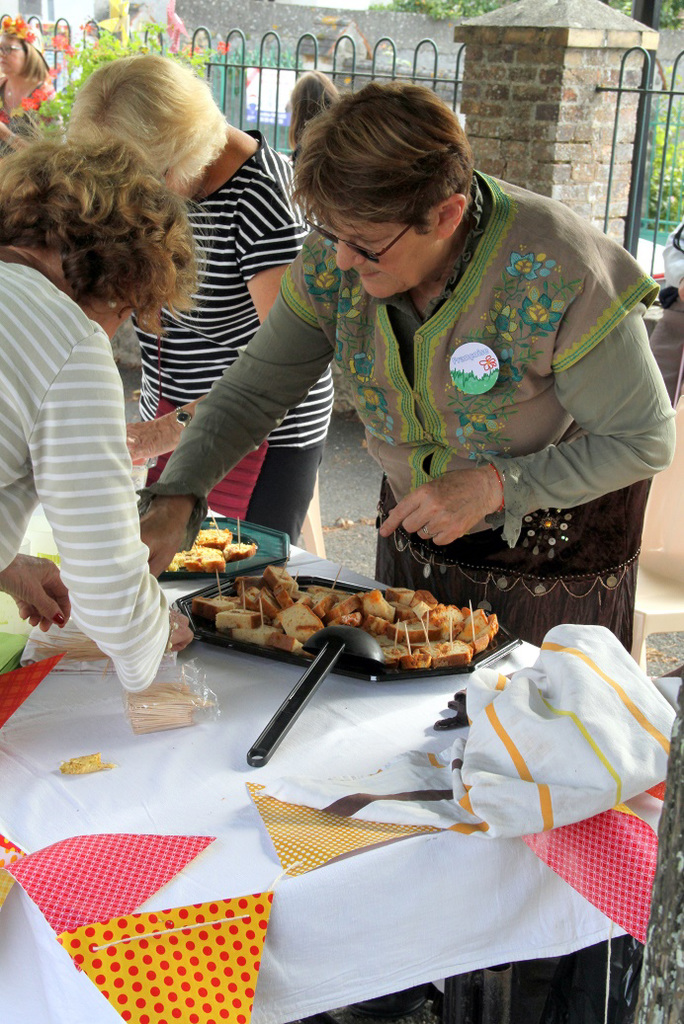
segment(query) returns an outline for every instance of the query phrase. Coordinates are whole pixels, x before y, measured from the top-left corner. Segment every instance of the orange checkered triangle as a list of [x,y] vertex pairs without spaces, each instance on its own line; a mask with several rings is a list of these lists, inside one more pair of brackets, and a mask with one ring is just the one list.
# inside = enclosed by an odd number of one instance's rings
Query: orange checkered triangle
[[2,674],[0,689],[0,727],[2,727],[64,655],[59,654],[52,657],[18,669]]
[[58,935],[60,942],[114,1008],[132,1024],[249,1024],[273,895],[267,892],[149,913],[137,913],[83,926]]
[[525,843],[550,867],[591,903],[642,943],[646,941],[652,889],[656,866],[658,842],[656,834],[649,825],[622,806],[584,820],[539,834],[522,837]]

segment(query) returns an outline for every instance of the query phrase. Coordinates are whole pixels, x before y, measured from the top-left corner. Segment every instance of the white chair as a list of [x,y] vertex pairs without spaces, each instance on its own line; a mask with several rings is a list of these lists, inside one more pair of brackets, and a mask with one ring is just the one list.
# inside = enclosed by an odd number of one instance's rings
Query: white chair
[[312,497],[302,529],[303,546],[308,551],[322,558],[326,558],[325,544],[320,511],[320,501],[318,475],[317,476]]
[[653,479],[647,502],[637,580],[632,655],[642,668],[646,669],[646,638],[653,633],[684,631],[684,396],[678,402],[676,414],[677,444],[672,464]]

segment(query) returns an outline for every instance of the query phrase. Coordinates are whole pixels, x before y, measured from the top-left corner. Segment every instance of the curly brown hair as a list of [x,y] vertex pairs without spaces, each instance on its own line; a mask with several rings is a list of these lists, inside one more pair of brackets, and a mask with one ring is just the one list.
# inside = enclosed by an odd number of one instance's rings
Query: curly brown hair
[[294,201],[311,221],[324,224],[333,229],[355,223],[404,223],[423,231],[427,230],[430,210],[438,203],[457,193],[469,196],[473,172],[473,159],[470,145],[455,113],[429,88],[401,82],[370,82],[357,93],[345,95],[309,122],[304,129],[294,175]]
[[88,143],[66,143],[55,140],[39,140],[0,161],[0,244],[52,250],[60,254],[64,276],[76,301],[94,299],[134,309],[143,328],[158,331],[160,307],[165,306],[175,312],[192,309],[197,277],[195,248],[185,202],[148,169],[141,154],[118,141],[95,139]]

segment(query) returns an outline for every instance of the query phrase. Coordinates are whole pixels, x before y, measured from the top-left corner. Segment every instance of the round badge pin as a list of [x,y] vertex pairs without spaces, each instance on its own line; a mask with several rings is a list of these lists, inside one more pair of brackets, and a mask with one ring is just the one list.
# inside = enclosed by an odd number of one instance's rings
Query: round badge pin
[[499,375],[499,361],[497,355],[490,347],[478,342],[471,342],[459,346],[453,353],[450,359],[450,372],[453,383],[457,390],[470,395],[477,395],[487,392],[495,385]]

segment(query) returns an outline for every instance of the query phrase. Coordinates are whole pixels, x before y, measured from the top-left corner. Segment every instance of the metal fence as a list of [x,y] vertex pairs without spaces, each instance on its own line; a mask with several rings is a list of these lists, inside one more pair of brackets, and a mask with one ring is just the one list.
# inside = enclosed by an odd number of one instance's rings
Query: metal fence
[[[636,130],[633,147],[632,177],[626,221],[624,245],[635,255],[640,241],[646,245],[652,273],[656,260],[656,250],[684,218],[684,81],[684,50],[679,54],[670,66],[663,66],[655,54],[640,47],[635,47],[623,54],[618,84],[614,86],[600,86],[598,91],[616,95],[616,102],[611,163],[606,210],[606,225],[610,208],[616,157],[625,120],[625,106],[630,96],[638,99]],[[628,84],[630,72],[637,70],[640,85]]]
[[355,90],[371,80],[404,80],[426,85],[434,89],[454,110],[458,110],[462,77],[461,69],[465,46],[461,45],[450,60],[441,55],[435,42],[428,38],[419,41],[407,57],[405,49],[401,55],[393,38],[383,37],[376,42],[371,53],[360,51],[359,44],[351,35],[344,33],[335,40],[331,53],[321,55],[318,38],[311,32],[301,34],[292,48],[285,45],[276,30],[265,33],[257,46],[250,45],[243,31],[235,28],[220,39],[213,39],[208,29],[199,26],[192,35],[190,54],[209,53],[206,72],[217,102],[230,122],[241,128],[261,130],[273,147],[281,151],[288,151],[287,130],[289,123],[288,97],[296,80],[303,72],[314,69],[325,71],[340,91]]
[[[269,31],[257,42],[250,41],[242,30],[235,28],[219,38],[202,25],[195,30],[187,49],[188,55],[205,57],[206,74],[217,102],[230,122],[240,128],[260,130],[275,149],[288,153],[289,96],[296,79],[307,70],[318,69],[327,73],[341,91],[355,90],[370,80],[407,80],[433,88],[453,110],[459,113],[465,43],[445,55],[431,38],[421,39],[414,48],[398,48],[394,40],[386,36],[377,41],[370,52],[348,33],[340,35],[323,54],[317,36],[307,31],[293,43],[285,43],[277,31]],[[625,220],[625,246],[636,255],[640,240],[646,243],[652,271],[656,248],[684,218],[684,50],[667,68],[650,52],[638,46],[624,53],[618,83],[598,86],[599,91],[615,95],[615,115],[604,224],[606,229],[616,201],[616,158],[626,133],[631,138],[634,97],[638,100],[636,135],[633,144],[633,172]],[[51,67],[59,67],[64,55],[51,41],[58,35],[73,43],[76,38],[67,20],[62,18],[47,27],[33,14],[25,19],[39,29],[45,41],[45,56]],[[101,34],[97,22],[91,20],[82,27],[81,43],[93,44]],[[156,41],[163,53],[168,45],[163,33]]]

